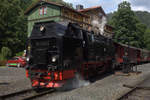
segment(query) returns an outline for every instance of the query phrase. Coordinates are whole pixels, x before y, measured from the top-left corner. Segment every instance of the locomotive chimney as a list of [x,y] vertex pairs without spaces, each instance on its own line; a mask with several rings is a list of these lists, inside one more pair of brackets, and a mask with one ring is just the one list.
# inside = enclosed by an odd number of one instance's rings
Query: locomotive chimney
[[84,9],[83,5],[79,5],[81,4],[77,5],[76,6],[76,10],[78,11]]

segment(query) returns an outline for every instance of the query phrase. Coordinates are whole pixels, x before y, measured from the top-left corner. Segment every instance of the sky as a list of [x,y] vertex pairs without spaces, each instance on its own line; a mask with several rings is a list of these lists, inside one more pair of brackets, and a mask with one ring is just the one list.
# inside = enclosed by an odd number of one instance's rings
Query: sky
[[127,1],[131,3],[131,6],[132,10],[139,11],[139,10],[142,11],[146,11],[150,12],[150,0],[63,0],[66,2],[72,3],[74,7],[78,4],[81,4],[85,7],[83,8],[88,8],[94,6],[100,6],[98,5],[102,6],[102,7],[106,13],[108,13],[116,11],[119,3],[121,3],[123,1]]

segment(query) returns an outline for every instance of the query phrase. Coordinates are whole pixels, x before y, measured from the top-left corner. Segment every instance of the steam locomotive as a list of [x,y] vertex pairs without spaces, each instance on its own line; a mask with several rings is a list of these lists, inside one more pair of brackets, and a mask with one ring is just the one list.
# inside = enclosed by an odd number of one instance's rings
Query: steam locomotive
[[[26,76],[31,79],[32,87],[37,88],[52,88],[63,87],[66,83],[69,80],[75,78],[75,77],[77,73],[81,75],[84,79],[88,79],[93,76],[98,75],[107,71],[111,71],[115,68],[122,65],[123,61],[123,57],[125,54],[128,48],[130,64],[134,65],[139,64],[142,62],[146,62],[150,61],[150,52],[141,50],[141,49],[113,42],[111,38],[107,38],[101,35],[97,35],[93,32],[90,32],[81,28],[78,24],[74,23],[65,24],[64,22],[58,22],[50,21],[48,22],[43,22],[35,23],[34,27],[33,28],[31,36],[29,38],[28,48],[27,51],[27,59]],[[146,53],[146,58],[144,54],[142,53]]]

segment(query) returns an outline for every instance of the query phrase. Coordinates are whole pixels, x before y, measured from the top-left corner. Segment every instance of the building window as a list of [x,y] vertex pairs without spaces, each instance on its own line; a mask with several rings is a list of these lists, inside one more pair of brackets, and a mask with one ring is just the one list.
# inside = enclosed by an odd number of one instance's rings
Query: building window
[[42,7],[40,7],[40,15],[42,15],[43,11]]
[[47,13],[47,7],[45,7],[43,8],[44,12],[44,15],[48,14]]
[[40,8],[39,14],[42,15],[46,15],[47,13],[47,7],[45,6],[41,7]]

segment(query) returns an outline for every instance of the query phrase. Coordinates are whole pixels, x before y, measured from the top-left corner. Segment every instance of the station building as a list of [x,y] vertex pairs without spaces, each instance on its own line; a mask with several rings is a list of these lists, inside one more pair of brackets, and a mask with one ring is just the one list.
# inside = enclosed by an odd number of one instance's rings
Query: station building
[[[30,36],[34,25],[34,23],[41,22],[51,21],[60,22],[65,22],[66,26],[69,22],[77,23],[84,29],[90,31],[98,31],[96,27],[93,27],[92,22],[93,19],[98,19],[98,21],[102,21],[101,20],[103,16],[106,17],[106,15],[102,8],[100,6],[89,8],[84,9],[82,6],[83,5],[77,5],[77,9],[72,9],[74,8],[67,7],[62,4],[55,3],[48,0],[40,0],[33,4],[25,11],[25,15],[27,16],[28,24],[28,37]],[[105,36],[112,37],[113,33],[112,32],[113,28],[111,26],[105,25],[104,29],[105,33],[104,31]]]

